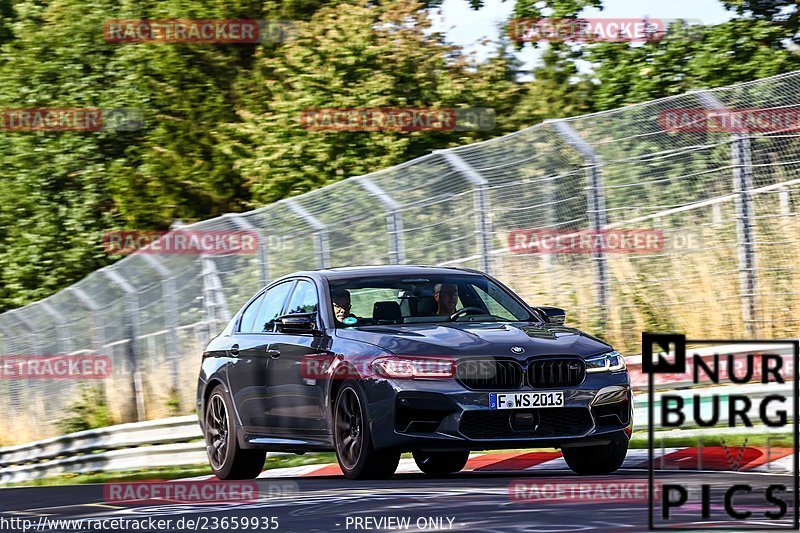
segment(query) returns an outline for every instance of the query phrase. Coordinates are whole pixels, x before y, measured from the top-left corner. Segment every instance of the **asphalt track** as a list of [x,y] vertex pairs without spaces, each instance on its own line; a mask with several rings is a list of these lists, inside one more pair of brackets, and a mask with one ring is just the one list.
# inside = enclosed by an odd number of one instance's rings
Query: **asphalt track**
[[[277,519],[278,527],[271,531],[292,532],[364,531],[452,531],[499,532],[504,531],[549,532],[598,530],[609,531],[641,531],[648,528],[648,508],[647,499],[610,501],[586,496],[565,500],[521,500],[512,498],[508,487],[520,482],[546,484],[591,482],[601,485],[612,483],[647,483],[648,474],[642,470],[621,470],[613,475],[587,478],[561,472],[466,472],[442,478],[433,478],[418,474],[397,474],[391,480],[355,482],[338,477],[258,479],[261,499],[252,502],[187,504],[164,502],[109,504],[104,499],[102,485],[0,489],[0,517],[31,519],[123,518],[130,519],[164,518],[196,520],[194,527],[172,527],[161,531],[234,531],[234,527],[214,527],[214,519],[256,517]],[[779,525],[791,527],[794,510],[792,475],[748,472],[708,472],[666,471],[655,474],[662,484],[677,483],[692,487],[690,501],[672,516],[669,526],[687,529],[711,525],[728,530],[740,530],[742,525],[723,516],[721,500],[712,504],[712,519],[700,520],[699,483],[710,484],[713,497],[721,498],[721,491],[734,484],[748,484],[754,487],[753,493],[737,495],[736,509],[754,512],[748,525],[763,528]],[[763,519],[763,512],[775,508],[765,502],[760,488],[771,484],[787,485],[788,514],[782,522]],[[408,528],[401,522],[377,522],[388,517],[408,518]],[[7,522],[1,531],[23,531]],[[75,528],[61,527],[50,531],[88,531]],[[160,531],[130,528],[113,531]],[[268,531],[264,529],[239,529],[245,531]]]

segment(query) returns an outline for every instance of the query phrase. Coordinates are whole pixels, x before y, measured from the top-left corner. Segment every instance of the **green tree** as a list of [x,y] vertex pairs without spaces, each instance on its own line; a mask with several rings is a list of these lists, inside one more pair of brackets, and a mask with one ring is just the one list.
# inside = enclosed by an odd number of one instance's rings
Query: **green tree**
[[738,18],[721,24],[709,26],[687,26],[681,23],[674,24],[663,38],[636,45],[621,43],[603,43],[588,47],[584,58],[597,66],[593,74],[599,81],[594,100],[595,110],[605,110],[697,89],[724,86],[800,69],[800,55],[786,47],[786,28],[767,21]]
[[[500,55],[480,65],[463,55],[459,49],[446,43],[442,35],[429,31],[430,21],[421,4],[412,2],[392,2],[383,4],[353,3],[345,10],[335,7],[323,7],[306,23],[298,24],[296,35],[277,50],[275,57],[260,54],[251,79],[242,81],[245,105],[240,113],[244,122],[231,125],[224,143],[237,160],[237,168],[247,177],[254,201],[261,204],[313,189],[348,176],[365,174],[429,153],[432,149],[470,142],[514,129],[517,125],[508,120],[519,90],[518,84],[509,78],[507,57]],[[498,116],[499,131],[478,132],[430,131],[402,132],[334,132],[310,131],[303,128],[299,120],[304,111],[323,108],[401,107],[429,108],[478,107],[494,108]]]
[[568,57],[573,52],[560,48],[550,47],[542,52],[542,64],[532,70],[533,80],[522,85],[522,94],[515,110],[515,122],[521,126],[531,126],[549,119],[577,116],[588,113],[594,110],[593,98],[597,87],[590,75],[579,72],[575,61]]
[[[800,23],[796,2],[788,0],[722,0],[723,4],[737,15],[734,19],[717,25],[689,26],[680,21],[672,24],[665,35],[656,36],[644,43],[606,42],[582,43],[519,43],[518,46],[544,47],[543,63],[534,70],[535,80],[526,86],[528,105],[521,108],[530,116],[569,116],[574,111],[605,110],[681,93],[695,89],[730,85],[800,69],[800,54],[787,43],[798,42]],[[516,1],[513,19],[559,18],[578,18],[586,7],[602,8],[602,0],[549,0],[542,2]],[[586,74],[580,75],[580,65]]]
[[103,232],[113,228],[166,229],[175,218],[195,220],[242,208],[249,195],[230,158],[218,149],[213,134],[218,125],[236,119],[233,88],[237,75],[248,66],[257,45],[110,44],[104,41],[103,24],[110,19],[229,18],[260,18],[261,2],[242,0],[221,5],[213,1],[126,2],[70,0],[46,4],[32,0],[17,1],[10,28],[14,36],[0,46],[0,107],[51,107],[134,108],[144,111],[145,126],[137,132],[1,132],[0,141],[4,172],[0,178],[0,238],[0,309],[17,306],[45,296],[112,261],[100,247]]

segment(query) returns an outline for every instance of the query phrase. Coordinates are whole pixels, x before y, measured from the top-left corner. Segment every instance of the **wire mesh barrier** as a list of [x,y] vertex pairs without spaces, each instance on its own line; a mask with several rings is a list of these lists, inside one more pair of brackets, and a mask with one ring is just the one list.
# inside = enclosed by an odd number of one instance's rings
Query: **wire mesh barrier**
[[[192,412],[201,348],[260,286],[295,270],[365,264],[424,264],[479,268],[499,278],[532,304],[560,306],[568,310],[568,323],[608,340],[623,351],[637,352],[641,331],[676,330],[697,338],[784,338],[797,336],[800,282],[796,249],[800,236],[796,205],[800,198],[800,126],[788,118],[800,103],[800,72],[724,88],[696,92],[598,114],[547,122],[497,139],[433,153],[398,166],[340,182],[248,213],[227,215],[188,226],[197,231],[257,231],[260,244],[256,254],[134,254],[44,300],[0,315],[1,354],[101,354],[111,359],[111,377],[93,382],[70,380],[0,379],[0,408],[5,414],[0,441],[22,442],[59,433],[56,425],[86,385],[101,385],[115,423]],[[609,246],[561,250],[532,239],[544,230],[568,236],[589,232],[643,232],[658,239],[657,247],[627,253]],[[720,117],[737,113],[759,114],[759,127],[724,124]]]

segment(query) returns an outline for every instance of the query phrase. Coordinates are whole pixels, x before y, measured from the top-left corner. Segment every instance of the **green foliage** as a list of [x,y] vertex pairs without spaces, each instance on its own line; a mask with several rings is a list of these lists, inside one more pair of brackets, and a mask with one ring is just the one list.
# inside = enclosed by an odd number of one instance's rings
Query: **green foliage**
[[508,116],[518,87],[506,77],[507,64],[503,56],[479,66],[472,64],[438,34],[429,32],[430,22],[418,3],[392,2],[379,5],[361,3],[350,5],[346,11],[336,7],[323,7],[306,23],[298,23],[296,35],[277,50],[275,56],[258,53],[252,78],[242,80],[242,91],[248,109],[241,111],[242,123],[231,125],[222,142],[237,159],[237,167],[246,177],[254,200],[260,204],[307,191],[350,176],[369,173],[430,152],[432,148],[456,145],[496,135],[498,131],[486,132],[342,132],[308,131],[301,126],[300,117],[304,111],[325,108],[415,107],[422,108],[492,107],[503,121]]
[[[166,230],[174,219],[194,221],[233,211],[241,211],[356,175],[369,173],[446,147],[484,140],[553,118],[601,111],[700,88],[727,85],[800,68],[799,54],[787,45],[798,33],[797,13],[782,14],[795,4],[787,0],[722,0],[738,18],[716,26],[688,27],[676,23],[665,37],[642,44],[602,43],[580,46],[554,45],[543,48],[541,64],[525,79],[508,38],[499,35],[496,55],[478,63],[432,30],[426,9],[441,3],[392,0],[386,2],[303,0],[120,0],[0,0],[0,107],[59,107],[134,108],[144,111],[144,128],[134,132],[0,132],[0,311],[43,298],[119,258],[106,256],[101,246],[103,232],[113,229]],[[109,18],[290,19],[297,27],[286,42],[247,45],[111,44],[103,40],[103,25]],[[298,119],[304,110],[327,107],[396,107],[492,107],[498,116],[495,130],[484,132],[321,132],[302,129]],[[602,7],[602,0],[516,0],[513,18],[577,17],[588,7]],[[376,237],[373,249],[363,251],[364,260],[380,259],[386,244]],[[608,147],[609,152],[642,153],[650,148],[645,144]],[[377,218],[351,221],[352,232],[377,226]],[[534,180],[542,170],[526,170]],[[467,0],[477,9],[482,0]]]
[[602,8],[602,0],[548,0],[544,1],[536,0],[517,0],[514,9],[514,17],[522,19],[536,19],[548,17],[557,19],[564,18],[574,18],[580,16],[582,10],[589,7]]
[[105,43],[102,24],[114,18],[235,18],[260,11],[259,3],[244,0],[221,7],[217,2],[125,2],[70,0],[47,4],[25,0],[15,4],[14,37],[0,47],[0,107],[55,107],[136,108],[144,111],[146,126],[139,132],[2,132],[0,139],[4,171],[0,179],[4,201],[0,203],[0,309],[17,306],[43,297],[112,261],[100,249],[103,232],[115,228],[166,229],[175,218],[194,220],[240,209],[248,197],[230,159],[218,151],[211,133],[218,124],[234,119],[232,83],[240,69],[246,67],[255,45],[203,46],[159,44],[128,45]]
[[752,18],[768,21],[773,21],[780,24],[786,28],[786,33],[791,36],[793,42],[798,42],[798,30],[800,30],[800,12],[797,8],[797,4],[796,0],[722,0],[723,5],[728,9],[734,11],[740,16],[746,16]]
[[595,108],[593,100],[597,87],[589,75],[581,74],[578,70],[574,52],[552,47],[542,52],[542,65],[533,70],[535,81],[523,85],[523,91],[518,104],[514,111],[515,121],[524,126],[534,125],[548,119],[578,116],[592,112]]
[[172,416],[176,416],[181,413],[180,404],[180,399],[178,391],[172,391],[169,396],[167,403],[167,407],[169,412]]
[[81,388],[80,398],[68,407],[68,416],[58,421],[56,425],[64,434],[109,426],[114,423],[109,409],[104,391],[99,387],[86,386]]
[[604,43],[591,46],[586,53],[586,59],[598,65],[595,75],[600,82],[595,93],[594,103],[597,110],[606,110],[666,96],[681,94],[694,89],[718,87],[766,77],[800,68],[800,55],[785,46],[786,33],[785,28],[764,20],[735,19],[719,25],[694,27],[675,22],[663,38],[635,46],[624,43]]
[[[117,259],[106,256],[101,246],[103,232],[113,229],[164,230],[177,218],[190,222],[259,205],[352,175],[376,170],[436,149],[517,129],[509,119],[518,87],[506,70],[506,58],[501,57],[477,68],[437,34],[426,35],[430,26],[422,4],[391,2],[385,5],[348,5],[346,9],[336,8],[339,2],[238,0],[222,3],[210,0],[135,1],[77,0],[43,3],[36,0],[0,1],[0,107],[65,107],[134,108],[144,111],[144,128],[134,132],[0,132],[0,152],[4,166],[0,186],[0,311],[43,298]],[[300,109],[321,106],[396,105],[493,107],[497,110],[499,129],[492,132],[415,134],[328,134],[301,130],[293,120]],[[285,44],[267,43],[256,45],[117,44],[104,41],[103,24],[110,19],[218,18],[297,19],[301,36]]]

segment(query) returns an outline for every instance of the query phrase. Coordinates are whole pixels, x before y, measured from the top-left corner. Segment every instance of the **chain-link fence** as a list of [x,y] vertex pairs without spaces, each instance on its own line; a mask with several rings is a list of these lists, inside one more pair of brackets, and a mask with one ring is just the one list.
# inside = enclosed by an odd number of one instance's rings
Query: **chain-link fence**
[[[5,354],[99,353],[111,357],[113,373],[102,385],[116,422],[191,412],[202,347],[249,297],[271,279],[302,269],[368,264],[426,264],[479,268],[501,279],[530,303],[567,308],[569,324],[607,339],[622,350],[637,351],[641,331],[682,331],[695,338],[727,337],[796,338],[800,284],[796,246],[800,238],[796,205],[800,195],[800,129],[790,121],[794,107],[800,105],[800,72],[725,88],[697,92],[592,115],[549,122],[494,140],[442,151],[366,176],[357,177],[247,213],[229,215],[191,225],[192,230],[257,231],[262,245],[253,255],[133,255],[44,300],[0,316],[0,350]],[[0,380],[0,407],[9,426],[2,433],[5,440],[22,441],[57,433],[54,425],[77,395],[82,382],[30,380]],[[514,236],[542,228],[558,231],[642,230],[662,234],[662,246],[647,253],[615,253],[606,249],[583,253],[539,253],[543,248],[517,247]],[[718,112],[746,109],[771,113],[772,123],[748,127],[708,127],[711,121],[696,110]],[[680,128],[668,122],[678,116]]]

